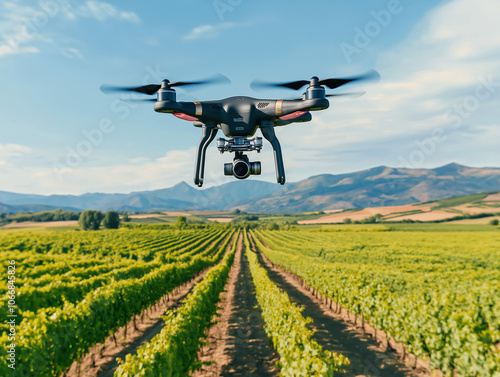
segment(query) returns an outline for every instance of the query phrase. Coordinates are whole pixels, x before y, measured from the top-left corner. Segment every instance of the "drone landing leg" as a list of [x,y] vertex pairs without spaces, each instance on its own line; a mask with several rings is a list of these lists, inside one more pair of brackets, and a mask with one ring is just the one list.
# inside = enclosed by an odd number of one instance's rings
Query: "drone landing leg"
[[194,182],[197,186],[201,187],[203,184],[206,150],[209,144],[212,142],[216,135],[218,130],[215,126],[210,126],[204,125],[202,128],[202,137],[198,145],[196,164],[195,172],[194,177]]
[[276,174],[277,178],[277,182],[284,186],[285,180],[285,173],[282,155],[280,144],[276,136],[273,126],[268,126],[262,127],[261,125],[261,131],[263,135],[271,144],[274,150],[275,162]]

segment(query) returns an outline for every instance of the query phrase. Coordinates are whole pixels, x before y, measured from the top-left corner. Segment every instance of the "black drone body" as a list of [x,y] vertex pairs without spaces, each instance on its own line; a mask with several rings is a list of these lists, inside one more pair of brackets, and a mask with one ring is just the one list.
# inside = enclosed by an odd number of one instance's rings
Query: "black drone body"
[[198,145],[194,178],[194,183],[200,188],[203,184],[206,148],[214,140],[219,128],[227,139],[219,138],[217,142],[217,147],[221,153],[228,152],[236,152],[233,162],[224,164],[224,175],[232,175],[238,179],[245,179],[251,175],[261,175],[261,162],[250,162],[244,152],[255,151],[259,152],[263,146],[262,137],[253,137],[259,127],[262,134],[272,145],[274,152],[277,182],[283,185],[285,181],[285,173],[280,143],[275,135],[274,127],[287,125],[296,122],[306,122],[312,119],[311,111],[326,110],[329,106],[328,96],[335,96],[344,94],[327,95],[324,86],[333,89],[350,82],[374,77],[379,75],[374,71],[365,75],[351,78],[319,80],[316,76],[307,81],[304,80],[280,84],[270,84],[254,82],[252,87],[267,86],[279,86],[297,90],[309,84],[301,99],[292,100],[278,99],[259,99],[242,96],[232,97],[216,101],[177,102],[176,93],[173,87],[186,85],[201,84],[217,81],[222,81],[222,79],[198,82],[170,82],[164,79],[161,85],[154,84],[133,88],[102,87],[102,91],[115,90],[133,91],[151,95],[157,92],[157,100],[149,99],[155,101],[154,110],[161,113],[170,113],[179,118],[193,122],[194,126],[202,128],[202,137]]

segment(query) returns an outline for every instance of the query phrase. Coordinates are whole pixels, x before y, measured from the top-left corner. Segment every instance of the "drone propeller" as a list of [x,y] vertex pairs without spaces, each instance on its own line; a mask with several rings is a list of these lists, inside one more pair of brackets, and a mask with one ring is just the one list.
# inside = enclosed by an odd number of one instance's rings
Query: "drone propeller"
[[[362,92],[339,93],[331,94],[326,94],[326,97],[333,97],[350,96],[356,98],[363,96],[366,92],[365,91],[361,91]],[[300,98],[295,98],[292,100],[302,100],[302,97],[298,97]]]
[[340,93],[332,94],[327,94],[326,97],[330,97],[347,96],[351,96],[355,98],[357,98],[364,95],[367,92],[361,91],[363,92]]
[[[360,97],[367,93],[365,91],[361,91],[362,92],[339,93],[331,94],[326,94],[325,98],[326,97],[345,97],[349,96],[355,98],[356,98]],[[293,100],[302,100],[302,97],[297,97],[299,98],[293,98]]]
[[121,98],[122,101],[129,102],[155,102],[158,100],[155,98]]
[[[101,85],[100,90],[104,93],[116,92],[129,91],[137,92],[149,95],[153,95],[161,88],[162,84],[151,84],[138,87],[122,87],[105,85]],[[188,82],[184,81],[170,82],[167,80],[163,80],[168,88],[191,85],[203,85],[221,83],[231,83],[230,79],[225,76],[221,74],[219,74],[205,80]]]
[[[325,79],[317,81],[318,85],[323,85],[331,89],[334,89],[351,82],[356,81],[362,81],[375,79],[379,79],[380,75],[374,69],[362,75],[344,78],[333,78]],[[300,80],[291,82],[283,83],[271,83],[255,80],[251,84],[251,89],[259,89],[269,87],[283,87],[295,90],[299,90],[304,86],[311,83],[311,80]]]

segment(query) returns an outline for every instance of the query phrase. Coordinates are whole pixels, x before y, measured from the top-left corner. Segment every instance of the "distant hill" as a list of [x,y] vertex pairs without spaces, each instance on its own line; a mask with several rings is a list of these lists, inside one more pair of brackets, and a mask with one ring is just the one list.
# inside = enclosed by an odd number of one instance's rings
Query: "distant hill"
[[[472,168],[452,163],[435,169],[399,169],[382,166],[357,172],[337,175],[325,174],[316,176],[294,183],[288,183],[284,186],[272,183],[255,180],[236,181],[205,189],[197,189],[183,182],[169,188],[150,191],[133,192],[129,194],[112,194],[96,193],[80,195],[52,195],[48,196],[20,194],[0,191],[0,212],[38,211],[58,208],[76,210],[90,209],[146,212],[164,210],[231,210],[237,208],[252,212],[305,212],[323,210],[388,206],[401,205],[485,192],[500,190],[500,168]],[[47,207],[41,208],[25,209],[35,205]]]
[[58,209],[73,211],[79,211],[79,209],[68,207],[54,206],[39,204],[31,204],[13,205],[9,205],[0,203],[0,213],[16,213],[25,212],[32,213],[46,211],[50,211]]
[[236,181],[201,190],[194,188],[183,182],[169,188],[150,191],[133,192],[129,194],[113,194],[97,193],[78,195],[52,195],[46,196],[42,195],[22,194],[0,191],[0,203],[4,203],[4,207],[0,207],[0,212],[13,213],[24,211],[29,211],[27,204],[31,205],[35,204],[45,206],[50,209],[58,208],[83,210],[88,209],[130,211],[144,212],[166,210],[223,210],[245,204],[252,200],[256,200],[269,195],[281,188],[278,184],[254,180],[247,181]]
[[453,163],[434,169],[398,169],[382,166],[349,174],[333,175],[328,174],[316,176],[286,186],[267,197],[240,207],[245,210],[259,212],[301,212],[323,210],[391,206],[409,204],[490,191],[498,191],[500,187],[500,168],[471,168]]

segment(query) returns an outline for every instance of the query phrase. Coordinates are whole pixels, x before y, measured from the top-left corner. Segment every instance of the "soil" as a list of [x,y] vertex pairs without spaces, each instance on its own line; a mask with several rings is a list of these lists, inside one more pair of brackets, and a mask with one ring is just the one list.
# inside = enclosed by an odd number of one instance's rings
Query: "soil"
[[432,221],[441,220],[458,216],[460,215],[460,213],[456,213],[439,210],[434,211],[421,213],[409,215],[405,215],[391,218],[387,221],[400,221],[404,220],[425,221]]
[[166,215],[162,214],[137,214],[135,215],[129,215],[127,216],[131,219],[137,219],[154,218],[163,217]]
[[102,356],[101,355],[102,344],[95,347],[84,357],[80,365],[75,362],[65,376],[70,377],[112,377],[118,365],[117,358],[124,359],[126,355],[130,353],[135,354],[140,346],[149,341],[160,332],[164,325],[164,321],[161,317],[169,310],[174,310],[182,304],[182,300],[190,293],[195,284],[201,280],[206,273],[202,273],[190,282],[180,287],[170,294],[166,302],[162,301],[152,308],[144,312],[142,316],[136,316],[136,331],[132,320],[127,326],[127,332],[125,338],[125,327],[117,331],[114,335],[117,340],[116,345],[113,336],[107,338]]
[[222,217],[218,218],[207,218],[207,220],[222,223],[227,223],[232,221],[234,219],[231,217]]
[[[473,214],[484,213],[495,213],[500,212],[500,208],[498,207],[480,207],[469,204],[465,204],[453,208],[460,211],[461,211],[465,213]],[[487,203],[484,204],[487,205]],[[495,204],[498,205],[498,203]]]
[[70,226],[74,226],[78,225],[78,221],[74,220],[70,220],[66,221],[57,221],[37,222],[33,222],[29,221],[23,222],[16,223],[18,222],[13,222],[9,224],[4,226],[3,228],[11,228],[34,227],[51,227]]
[[[402,346],[394,342],[388,347],[385,335],[365,324],[364,331],[354,323],[355,317],[343,309],[339,313],[331,308],[332,305],[310,288],[302,285],[295,275],[286,272],[282,269],[274,266],[257,250],[252,239],[252,248],[257,251],[261,265],[267,270],[269,276],[277,286],[287,293],[291,301],[304,309],[302,313],[305,317],[309,317],[314,321],[311,325],[315,332],[314,338],[323,348],[332,352],[340,353],[348,357],[351,363],[346,368],[345,376],[354,377],[426,377],[431,375],[427,364],[419,359],[417,369],[412,368],[416,361],[415,356],[407,354],[404,361],[402,360],[403,350]],[[412,366],[406,366],[406,362]]]
[[[127,354],[135,354],[138,348],[145,343],[150,341],[154,336],[160,332],[164,325],[164,321],[161,317],[169,310],[175,310],[182,305],[183,301],[192,290],[196,283],[202,280],[206,272],[205,270],[188,282],[175,289],[172,293],[167,296],[167,300],[162,299],[157,304],[143,312],[141,316],[135,316],[135,325],[133,319],[124,327],[120,329],[114,334],[106,339],[104,346],[101,344],[92,348],[89,353],[85,356],[80,364],[74,363],[72,366],[63,376],[68,377],[112,377],[118,365],[117,358],[124,359]],[[233,239],[227,246],[226,251],[230,250],[235,239]]]
[[207,344],[200,353],[199,357],[201,361],[208,362],[212,361],[212,365],[204,365],[202,369],[193,373],[192,377],[233,376],[247,377],[245,376],[271,377],[278,376],[279,372],[274,363],[280,359],[272,347],[263,327],[262,314],[257,301],[247,259],[243,251],[242,237],[240,238],[234,263],[220,305],[218,322],[209,330]]
[[[387,344],[386,335],[376,331],[365,323],[362,329],[354,316],[333,304],[305,285],[294,275],[289,273],[267,261],[262,253],[258,252],[259,260],[277,286],[288,294],[292,302],[304,308],[303,315],[312,319],[315,332],[314,338],[324,349],[346,355],[351,362],[343,376],[349,377],[427,377],[431,375],[427,364],[411,355],[407,354],[403,346],[394,342]],[[228,282],[222,295],[217,317],[208,332],[205,346],[199,351],[198,358],[204,364],[200,369],[192,373],[192,377],[235,376],[275,377],[280,373],[276,366],[279,356],[273,348],[265,332],[263,325],[262,313],[258,305],[246,255],[243,251],[243,240],[240,235],[234,263],[230,271]],[[161,331],[163,324],[161,317],[167,310],[175,310],[192,289],[195,283],[202,279],[202,273],[192,281],[181,287],[169,297],[169,301],[162,301],[144,315],[144,321],[136,320],[138,330],[134,330],[133,320],[128,324],[126,338],[123,329],[114,334],[118,341],[116,346],[113,337],[108,338],[102,357],[98,354],[101,346],[97,346],[83,359],[80,374],[75,363],[66,376],[70,377],[83,376],[112,377],[117,366],[116,357],[124,359],[127,353],[134,354],[141,345],[148,341]],[[257,250],[252,239],[252,249]],[[91,367],[93,358],[95,365]]]
[[483,201],[486,202],[496,202],[500,201],[500,193],[494,193],[496,194],[491,194],[484,198]]
[[[431,210],[431,205],[426,205],[417,207],[413,205],[403,205],[401,206],[371,207],[360,210],[361,211],[351,212],[335,213],[315,219],[298,221],[298,224],[310,224],[333,223],[342,223],[345,218],[349,218],[353,221],[358,220],[362,220],[374,215],[379,214],[384,216],[416,210],[429,211]],[[330,212],[329,210],[324,212]]]
[[174,217],[177,216],[191,216],[191,214],[186,212],[172,211],[167,211],[162,213],[166,214],[165,215]]

